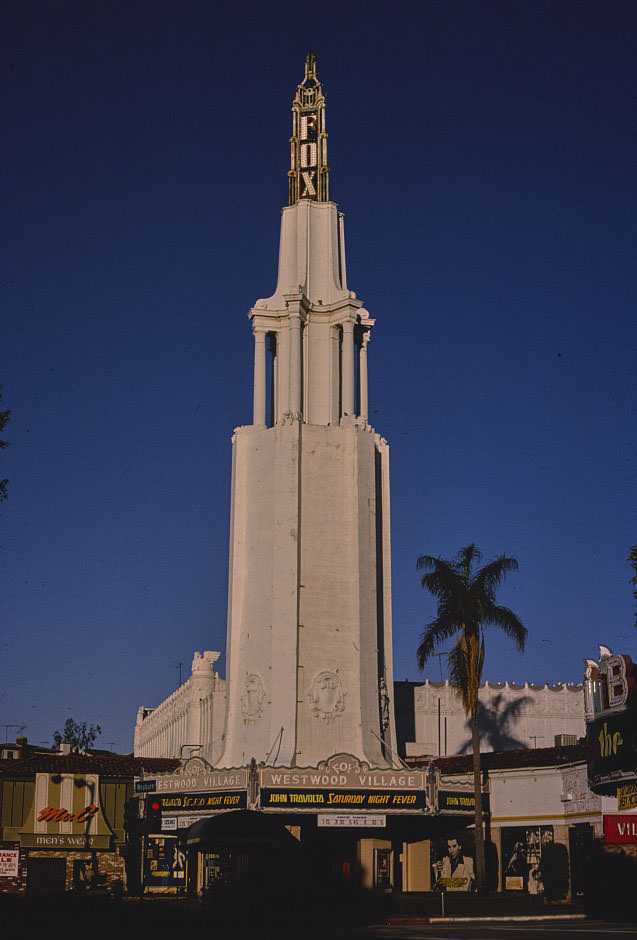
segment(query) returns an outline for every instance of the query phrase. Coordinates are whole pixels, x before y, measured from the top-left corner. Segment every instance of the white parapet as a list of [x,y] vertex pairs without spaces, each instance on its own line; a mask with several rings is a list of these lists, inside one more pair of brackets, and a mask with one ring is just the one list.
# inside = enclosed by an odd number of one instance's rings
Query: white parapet
[[139,707],[134,734],[134,756],[153,757],[188,757],[192,751],[213,764],[221,749],[226,697],[225,680],[221,679],[213,667],[221,653],[213,651],[204,651],[203,655],[195,651],[192,667],[192,673],[188,680],[156,707]]

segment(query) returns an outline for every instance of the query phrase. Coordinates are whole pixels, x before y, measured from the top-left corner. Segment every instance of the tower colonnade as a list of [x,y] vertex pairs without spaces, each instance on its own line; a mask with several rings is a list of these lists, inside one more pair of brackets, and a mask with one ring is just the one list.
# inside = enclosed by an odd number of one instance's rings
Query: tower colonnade
[[306,299],[289,298],[294,307],[285,317],[270,318],[276,322],[263,322],[262,316],[255,316],[253,323],[254,349],[254,396],[253,425],[262,427],[285,423],[294,416],[307,423],[338,424],[344,419],[357,417],[366,424],[368,419],[368,377],[367,348],[370,337],[371,321],[362,319],[360,315],[328,323],[329,333],[330,383],[319,389],[307,382],[311,332]]

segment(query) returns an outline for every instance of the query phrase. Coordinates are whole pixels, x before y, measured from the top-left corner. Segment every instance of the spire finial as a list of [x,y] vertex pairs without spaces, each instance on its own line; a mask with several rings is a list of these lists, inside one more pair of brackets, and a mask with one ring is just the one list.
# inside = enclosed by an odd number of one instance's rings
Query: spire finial
[[316,80],[316,54],[311,51],[307,53],[305,60],[305,76],[304,83],[310,78]]
[[292,107],[293,115],[293,135],[290,139],[291,145],[291,168],[288,174],[289,180],[289,204],[293,205],[303,198],[318,201],[328,201],[328,181],[329,171],[326,152],[327,136],[325,129],[325,99],[321,85],[316,76],[316,55],[312,52],[308,52],[305,58],[305,73],[303,81],[298,85]]

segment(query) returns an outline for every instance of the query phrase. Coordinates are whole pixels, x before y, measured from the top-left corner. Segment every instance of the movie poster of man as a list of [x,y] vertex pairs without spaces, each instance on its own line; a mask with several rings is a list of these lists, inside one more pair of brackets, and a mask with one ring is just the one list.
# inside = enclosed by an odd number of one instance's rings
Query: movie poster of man
[[473,834],[465,832],[456,834],[450,834],[445,838],[434,840],[432,847],[432,855],[433,859],[432,868],[434,890],[440,890],[460,892],[469,892],[475,889],[475,879]]
[[540,863],[543,846],[554,840],[553,826],[542,826],[525,828],[521,827],[506,828],[502,830],[502,843],[503,886],[506,891],[526,891],[530,894],[543,894],[544,890],[540,870]]

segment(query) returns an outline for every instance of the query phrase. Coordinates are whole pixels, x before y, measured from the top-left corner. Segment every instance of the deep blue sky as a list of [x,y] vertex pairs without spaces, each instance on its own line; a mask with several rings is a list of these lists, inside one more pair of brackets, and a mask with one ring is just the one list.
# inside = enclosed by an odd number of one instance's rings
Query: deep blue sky
[[158,704],[189,671],[194,649],[225,649],[231,433],[251,420],[252,342],[247,309],[275,285],[280,207],[286,203],[291,101],[311,48],[327,95],[331,197],[345,210],[349,283],[377,321],[370,349],[370,421],[391,443],[395,678],[439,677],[438,659],[421,675],[414,662],[420,631],[436,610],[421,588],[415,560],[422,553],[450,555],[475,540],[486,559],[506,552],[521,564],[498,597],[522,617],[530,636],[522,657],[505,637],[489,632],[486,677],[492,680],[580,681],[583,661],[602,641],[617,651],[636,652],[628,550],[636,541],[636,281],[637,6],[631,2],[327,2],[308,14],[302,4],[179,0],[5,0],[2,7],[2,362],[3,406],[13,409],[0,469],[10,480],[10,498],[0,506],[1,574],[0,723],[23,723],[31,741],[48,741],[68,716],[102,725],[101,745],[130,750],[137,706]]

